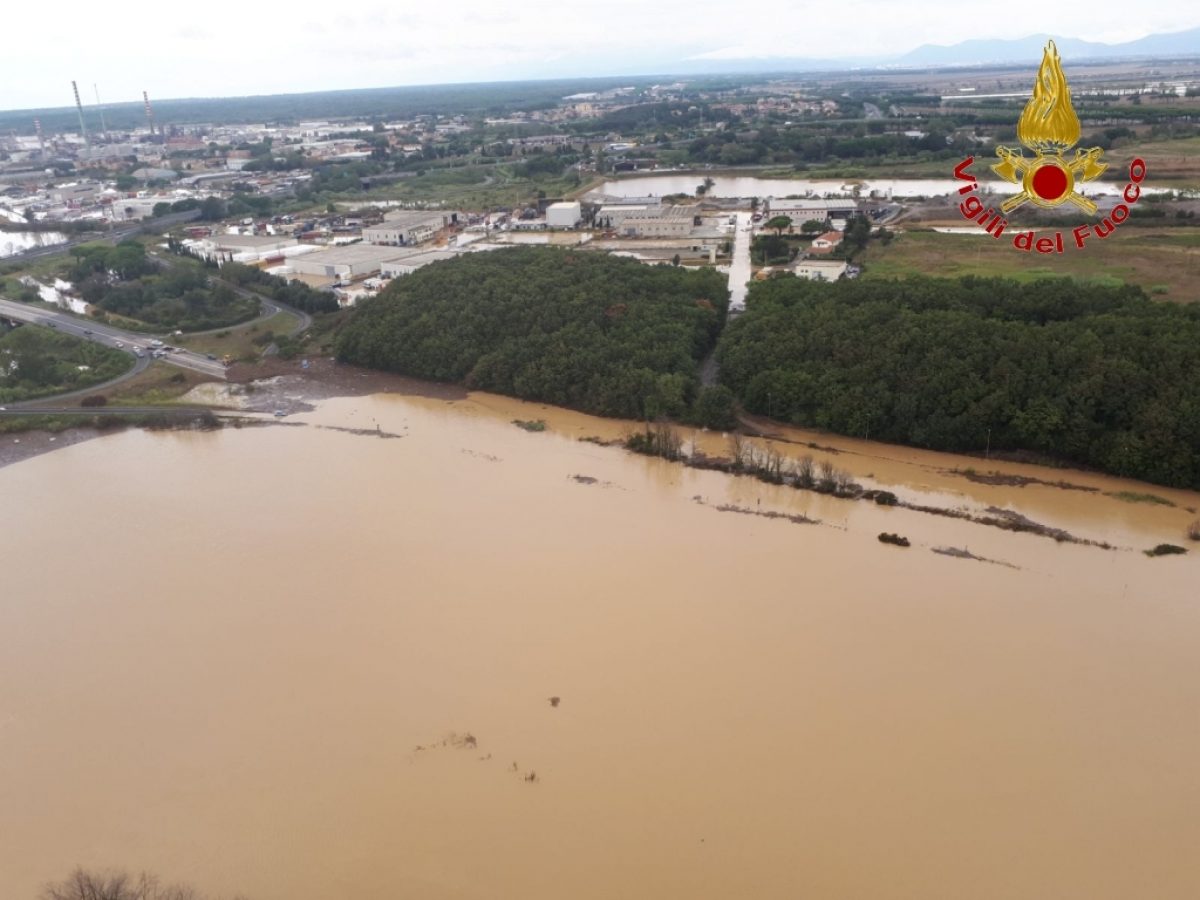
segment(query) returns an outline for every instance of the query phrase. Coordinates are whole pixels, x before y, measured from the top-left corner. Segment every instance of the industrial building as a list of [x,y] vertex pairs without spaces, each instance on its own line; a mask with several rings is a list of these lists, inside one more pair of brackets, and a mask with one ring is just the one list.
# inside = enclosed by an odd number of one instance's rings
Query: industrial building
[[679,238],[689,236],[699,223],[698,208],[683,206],[665,206],[656,203],[633,205],[606,204],[597,212],[594,221],[597,228],[610,230],[626,236],[639,237]]
[[579,201],[571,202],[557,202],[549,205],[546,210],[546,219],[547,227],[553,229],[573,229],[582,221],[582,207]]
[[192,249],[205,259],[232,260],[239,262],[252,262],[279,257],[298,247],[298,243],[295,238],[279,235],[214,234],[196,241]]
[[846,261],[830,260],[800,260],[794,266],[792,270],[797,277],[818,281],[835,281],[842,277],[847,271],[847,265]]
[[371,244],[393,246],[408,246],[421,243],[431,239],[444,228],[457,224],[458,216],[456,212],[421,210],[394,210],[385,214],[382,224],[362,229],[363,240]]
[[289,259],[288,266],[297,274],[341,280],[349,280],[379,273],[384,263],[396,259],[399,255],[394,248],[359,243],[332,247]]
[[452,259],[460,254],[453,251],[445,250],[431,250],[424,252],[416,253],[382,263],[380,273],[382,277],[393,278],[410,274],[416,270],[432,263]]
[[786,216],[792,219],[794,225],[798,226],[807,221],[828,221],[832,219],[846,219],[854,215],[858,209],[856,201],[852,198],[840,199],[770,199],[767,203],[769,217]]

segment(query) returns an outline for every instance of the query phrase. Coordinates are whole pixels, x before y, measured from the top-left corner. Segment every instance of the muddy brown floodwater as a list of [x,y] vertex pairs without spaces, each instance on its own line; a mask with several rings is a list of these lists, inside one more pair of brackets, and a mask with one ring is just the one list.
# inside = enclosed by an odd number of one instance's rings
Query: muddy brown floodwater
[[[1200,554],[1150,559],[1140,551],[1165,541],[1180,543],[1200,497],[1076,472],[989,463],[788,431],[781,449],[826,458],[909,501],[978,511],[993,505],[1122,549],[1103,550],[906,510],[829,498],[662,462],[576,439],[615,436],[629,426],[483,394],[460,400],[391,396],[330,400],[278,427],[195,433],[123,432],[0,469],[0,898],[26,900],[76,865],[150,870],[213,894],[263,900],[545,898],[1053,898],[1190,900],[1200,895]],[[981,483],[952,472],[967,467],[1088,488]],[[1126,502],[1110,494],[1150,490],[1173,505]],[[909,549],[879,544],[882,530],[910,538]],[[510,422],[541,418],[549,430],[530,434]],[[954,547],[1005,566],[930,552]],[[701,436],[699,446],[721,452],[719,436]],[[781,517],[719,512],[720,505]]]

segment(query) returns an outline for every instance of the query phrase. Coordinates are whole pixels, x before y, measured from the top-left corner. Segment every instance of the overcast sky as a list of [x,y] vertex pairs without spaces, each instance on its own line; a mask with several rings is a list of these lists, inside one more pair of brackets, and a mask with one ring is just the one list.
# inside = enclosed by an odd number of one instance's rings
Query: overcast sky
[[924,43],[946,44],[973,38],[1014,38],[1040,33],[1113,43],[1200,26],[1200,4],[1160,0],[1021,4],[967,0],[764,0],[748,3],[738,0],[520,0],[504,4],[493,0],[318,2],[309,0],[184,3],[138,0],[62,0],[56,3],[9,0],[0,19],[0,109],[71,105],[70,80],[78,80],[85,103],[94,102],[93,83],[106,103],[138,100],[144,88],[154,98],[240,95],[402,85],[614,74],[668,73],[685,60],[757,57],[834,57],[902,53]]

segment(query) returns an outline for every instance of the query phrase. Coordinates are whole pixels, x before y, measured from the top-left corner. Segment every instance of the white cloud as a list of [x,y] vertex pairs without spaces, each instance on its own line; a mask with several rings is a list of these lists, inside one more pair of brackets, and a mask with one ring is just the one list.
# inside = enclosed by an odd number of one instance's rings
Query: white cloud
[[529,0],[501,6],[489,0],[454,0],[453,4],[369,0],[340,7],[325,0],[203,5],[124,0],[119,5],[65,0],[48,13],[38,4],[18,2],[7,4],[0,44],[0,105],[10,108],[70,105],[70,80],[98,84],[106,101],[136,100],[147,89],[152,98],[230,95],[642,71],[665,72],[681,61],[776,57],[845,57],[902,53],[922,43],[945,44],[967,39],[1022,37],[1034,31],[1111,42],[1200,25],[1200,10],[1184,12],[1171,0],[1144,0],[1133,17],[1125,4],[1102,0],[1089,4],[1085,23],[1069,5],[1039,5],[1036,24],[1024,16],[997,17],[994,0],[910,0],[843,0],[832,8],[828,2],[767,0],[743,7],[724,0]]

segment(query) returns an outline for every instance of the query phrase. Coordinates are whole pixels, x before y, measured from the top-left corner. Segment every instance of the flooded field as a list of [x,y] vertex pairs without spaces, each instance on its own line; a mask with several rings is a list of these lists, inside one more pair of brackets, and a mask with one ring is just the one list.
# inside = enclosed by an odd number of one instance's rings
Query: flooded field
[[56,245],[67,241],[67,235],[59,232],[29,232],[0,230],[0,258],[15,255],[30,249]]
[[[213,894],[263,900],[426,898],[997,898],[1193,898],[1200,895],[1200,716],[1200,557],[1146,557],[1159,542],[1182,543],[1200,496],[1075,472],[993,463],[787,430],[775,446],[790,455],[813,454],[910,503],[975,511],[998,508],[1120,549],[1106,550],[914,511],[811,494],[629,454],[578,438],[615,439],[632,426],[484,394],[457,401],[392,395],[333,400],[267,428],[105,437],[0,469],[0,897],[25,900],[76,865],[146,869]],[[879,544],[881,530],[909,537],[908,549]],[[698,449],[723,453],[723,437],[699,435]],[[545,419],[547,431],[530,434],[511,421]],[[980,560],[933,552],[964,549]]]
[[[862,197],[903,198],[944,196],[956,192],[963,184],[952,177],[927,179],[903,178],[838,179],[764,178],[749,176],[714,175],[705,195],[719,198],[754,197],[849,197],[857,187]],[[680,193],[690,195],[705,178],[704,172],[679,175],[641,175],[606,181],[592,192],[595,196],[620,197],[649,197]],[[1119,194],[1123,188],[1123,183],[1097,181],[1087,185],[1088,194],[1094,196]],[[985,192],[1007,193],[1009,185],[988,176],[980,188]],[[947,163],[947,175],[952,176],[954,163]]]

